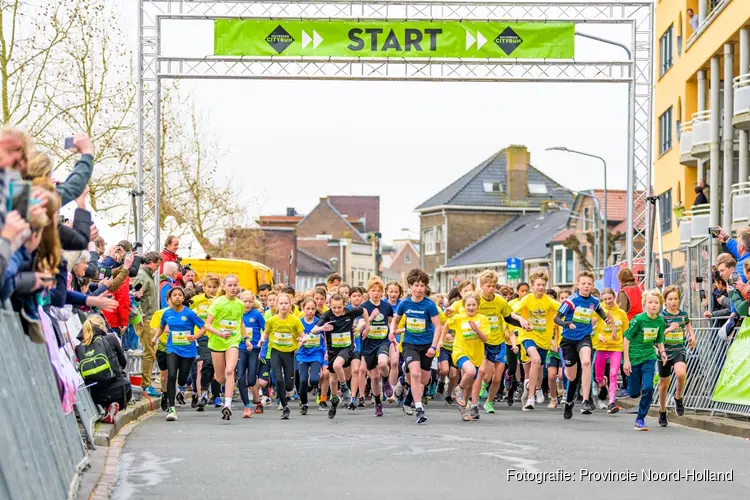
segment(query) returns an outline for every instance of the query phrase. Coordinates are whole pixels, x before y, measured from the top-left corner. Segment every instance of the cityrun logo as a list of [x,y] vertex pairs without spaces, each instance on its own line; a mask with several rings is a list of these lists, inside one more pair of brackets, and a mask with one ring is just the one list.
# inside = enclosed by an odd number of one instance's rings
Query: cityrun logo
[[519,45],[523,43],[522,38],[510,27],[506,27],[506,29],[493,40],[506,55],[512,54]]
[[293,37],[279,24],[266,38],[266,40],[272,48],[280,54],[294,42]]

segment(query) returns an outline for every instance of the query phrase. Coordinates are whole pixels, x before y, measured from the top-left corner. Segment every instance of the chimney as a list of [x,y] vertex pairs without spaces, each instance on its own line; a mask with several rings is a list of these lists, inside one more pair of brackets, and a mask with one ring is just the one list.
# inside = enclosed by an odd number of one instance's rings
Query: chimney
[[287,207],[286,211],[286,215],[289,216],[295,216],[297,215],[296,210],[294,207]]
[[530,157],[528,150],[526,146],[518,145],[512,145],[506,149],[507,179],[507,193],[511,201],[526,201],[528,193],[528,168]]

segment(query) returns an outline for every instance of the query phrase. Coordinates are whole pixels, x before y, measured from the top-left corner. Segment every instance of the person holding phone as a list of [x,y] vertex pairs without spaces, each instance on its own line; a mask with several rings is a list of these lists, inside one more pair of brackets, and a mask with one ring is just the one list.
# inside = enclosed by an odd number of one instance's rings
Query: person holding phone
[[[94,146],[89,136],[82,132],[77,132],[71,137],[65,139],[63,145],[66,150],[81,155],[65,181],[55,186],[56,192],[61,197],[61,207],[80,197],[86,189],[93,173],[93,162]],[[53,165],[48,155],[39,151],[30,152],[28,162],[19,170],[24,179],[31,180],[42,177],[51,179]]]

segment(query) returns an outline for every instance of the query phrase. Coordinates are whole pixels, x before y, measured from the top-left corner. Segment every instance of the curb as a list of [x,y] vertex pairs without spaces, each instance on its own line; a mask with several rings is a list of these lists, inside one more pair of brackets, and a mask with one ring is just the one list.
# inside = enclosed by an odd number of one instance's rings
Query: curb
[[144,399],[118,413],[114,424],[108,424],[100,422],[97,423],[94,432],[94,440],[96,446],[109,447],[113,440],[124,427],[147,413],[159,408],[162,397],[153,398],[150,400],[144,395]]
[[[673,410],[668,407],[668,421],[682,426],[716,433],[731,436],[750,439],[750,422],[718,416],[695,414],[689,415],[686,409],[686,414],[682,416],[678,416]],[[616,399],[616,404],[624,409],[633,409],[638,407],[637,401]],[[653,418],[658,418],[659,414],[658,408],[651,407],[647,415]]]

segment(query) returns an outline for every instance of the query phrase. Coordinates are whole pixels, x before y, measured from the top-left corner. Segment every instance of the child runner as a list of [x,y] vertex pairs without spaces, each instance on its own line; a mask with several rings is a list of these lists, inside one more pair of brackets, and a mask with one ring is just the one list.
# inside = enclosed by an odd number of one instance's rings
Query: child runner
[[[521,353],[519,348],[511,348],[516,345],[519,332],[518,328],[508,328],[508,335],[506,335],[506,350],[507,364],[506,377],[510,383],[509,386],[507,401],[508,406],[513,406],[519,380],[521,380],[520,373],[523,364],[518,363]],[[510,291],[512,298],[507,302],[512,309],[529,291],[529,284],[523,281],[517,284],[515,294],[511,286]]]
[[391,330],[395,331],[402,316],[406,318],[403,340],[403,351],[404,363],[410,375],[410,384],[413,397],[415,403],[416,423],[421,424],[427,421],[423,406],[422,399],[424,388],[430,381],[431,364],[437,350],[437,346],[441,333],[441,326],[438,308],[433,301],[425,297],[425,289],[429,282],[429,277],[424,270],[417,268],[411,270],[407,276],[407,282],[411,289],[411,295],[400,303],[391,324]]
[[[449,327],[444,327],[449,323],[450,319],[450,318],[444,323],[441,337],[439,344],[439,358],[438,373],[441,378],[448,376],[448,384],[445,393],[445,404],[450,406],[456,403],[452,396],[453,392],[457,386],[460,373],[452,358],[452,355],[455,343],[455,332]],[[449,307],[461,299],[455,298],[450,302]]]
[[[401,354],[398,347],[401,341],[402,330],[392,331],[396,341],[391,343],[389,349],[390,371],[388,379],[389,385],[395,388],[398,379],[401,374]],[[394,312],[400,303],[404,293],[401,283],[394,281],[389,281],[386,286],[387,301],[392,308]],[[391,403],[397,402],[394,394],[388,397]]]
[[594,408],[593,404],[590,400],[591,390],[592,319],[594,312],[612,325],[612,317],[601,309],[599,300],[590,295],[594,284],[594,277],[591,271],[583,271],[577,276],[576,281],[578,291],[567,298],[562,302],[554,322],[563,328],[561,346],[562,356],[565,366],[565,374],[568,379],[568,383],[564,413],[564,419],[572,418],[576,388],[580,380],[582,394],[584,399],[581,414],[591,414]]
[[294,361],[295,353],[303,336],[304,329],[302,323],[291,311],[291,299],[288,294],[282,293],[277,296],[276,304],[279,312],[267,321],[266,329],[261,338],[261,345],[269,338],[269,345],[271,366],[276,384],[276,391],[282,406],[282,414],[281,419],[290,419],[290,410],[288,406],[288,393],[294,390]]
[[[169,408],[168,403],[168,398],[164,396],[164,389],[168,384],[168,370],[166,346],[169,333],[167,328],[158,338],[158,343],[156,349],[156,360],[160,373],[160,387],[162,388],[161,409],[166,412]],[[168,307],[156,311],[152,317],[150,324],[151,331],[155,335],[159,331],[163,314],[172,306],[171,302],[167,298]]]
[[[463,312],[452,316],[443,327],[443,338],[450,329],[456,333],[452,355],[455,364],[461,372],[461,379],[454,393],[462,420],[467,421],[480,419],[478,406],[479,394],[486,367],[484,360],[487,350],[485,345],[491,326],[490,320],[485,316],[477,313],[479,301],[479,295],[475,292],[468,292],[463,299]],[[466,401],[471,398],[471,408],[467,412]]]
[[[381,378],[383,381],[383,387],[386,397],[392,397],[393,390],[388,381],[389,371],[389,353],[390,345],[395,342],[395,336],[389,332],[389,325],[394,313],[392,307],[387,301],[383,301],[384,285],[380,277],[374,276],[368,282],[367,286],[369,299],[361,306],[369,317],[370,327],[368,334],[363,333],[362,348],[362,354],[365,366],[370,376],[372,394],[375,399],[375,415],[379,417],[383,416],[383,410],[381,398]],[[364,327],[364,322],[360,321],[360,326]]]
[[[595,379],[600,388],[607,388],[608,396],[607,412],[612,415],[620,410],[615,404],[617,389],[617,378],[622,361],[623,339],[623,333],[630,327],[627,313],[620,308],[616,301],[616,294],[612,288],[606,288],[601,295],[604,311],[612,315],[613,321],[612,327],[603,321],[598,322],[593,338],[593,346],[596,351],[594,365]],[[608,361],[610,366],[609,371],[609,384],[605,375],[605,368]],[[601,393],[599,399],[603,399]]]
[[[167,394],[169,409],[166,417],[167,421],[177,421],[177,415],[175,409],[176,385],[185,386],[193,363],[198,354],[195,340],[203,335],[208,327],[204,323],[192,310],[185,308],[184,303],[185,293],[181,287],[173,287],[167,293],[167,300],[173,305],[163,313],[159,327],[155,333],[152,341],[155,345],[166,326],[170,329],[166,346],[168,374]],[[195,328],[199,329],[197,336],[193,333]],[[184,395],[180,400],[184,405]]]
[[308,391],[310,384],[320,384],[318,388],[322,389],[321,378],[321,369],[325,354],[325,346],[323,336],[318,333],[311,333],[317,322],[316,316],[317,308],[316,299],[304,299],[300,305],[303,313],[301,320],[305,335],[303,337],[301,345],[296,354],[299,367],[300,385],[299,393],[302,406],[300,411],[300,415],[308,415]]
[[[353,334],[354,336],[354,351],[348,375],[352,397],[348,407],[349,410],[354,410],[358,407],[364,407],[364,395],[366,370],[364,365],[361,361],[362,355],[361,345],[362,341],[361,337],[362,333],[356,326],[357,322],[359,318],[355,318]],[[363,288],[354,286],[356,287],[351,288],[349,298],[350,302],[346,307],[347,309],[360,308],[364,301],[363,292]],[[359,393],[359,406],[356,398]]]
[[261,333],[265,328],[265,319],[261,313],[256,307],[255,295],[247,289],[239,296],[244,305],[243,323],[249,334],[239,346],[237,369],[238,382],[237,384],[244,407],[242,418],[252,418],[253,408],[248,396],[248,388],[252,388],[253,402],[257,408],[262,408],[257,383],[260,353],[261,349],[259,345]]
[[514,307],[513,311],[529,321],[532,330],[524,330],[520,331],[519,339],[529,358],[529,361],[525,369],[528,377],[525,382],[524,393],[522,397],[523,410],[535,410],[535,403],[540,404],[544,403],[544,396],[541,389],[543,372],[543,364],[546,360],[548,351],[557,349],[554,338],[555,328],[554,318],[559,308],[560,304],[546,294],[546,289],[548,278],[547,274],[541,270],[530,274],[530,281],[533,293],[524,295]]
[[[208,395],[209,387],[214,398],[220,398],[221,390],[221,386],[214,378],[214,370],[211,351],[208,346],[210,334],[206,334],[198,339],[198,352],[200,359],[197,363],[195,376],[196,380],[196,387],[200,389],[200,400],[197,394],[193,394],[193,402],[199,411],[203,411],[209,400]],[[205,322],[208,316],[209,309],[215,297],[220,284],[219,279],[213,275],[206,275],[203,280],[203,287],[204,293],[198,295],[193,298],[190,304],[190,308]]]
[[360,308],[345,309],[345,298],[339,294],[334,294],[330,301],[330,309],[320,317],[317,324],[310,332],[314,334],[325,332],[325,342],[327,350],[328,370],[330,374],[331,406],[328,412],[329,420],[334,418],[342,398],[351,399],[351,393],[346,384],[346,378],[344,369],[350,366],[354,352],[353,339],[353,330],[354,320],[361,316],[365,324],[363,332],[369,330],[369,315],[363,316],[364,309]]
[[222,285],[225,295],[215,298],[209,309],[205,327],[214,334],[210,337],[208,347],[211,349],[216,381],[225,385],[224,405],[222,409],[222,420],[229,420],[232,414],[231,403],[235,381],[235,371],[238,358],[238,350],[240,342],[247,336],[245,327],[242,319],[244,312],[244,304],[238,299],[239,281],[236,275],[229,274],[224,277]]
[[660,410],[659,417],[659,425],[663,427],[667,426],[666,404],[667,394],[672,373],[676,376],[675,405],[676,413],[680,416],[684,414],[684,406],[682,400],[682,395],[686,378],[685,331],[689,336],[689,345],[692,349],[696,343],[696,339],[687,312],[679,310],[681,295],[680,289],[676,286],[670,286],[664,290],[665,309],[661,313],[667,325],[664,336],[664,344],[667,356],[667,362],[658,361]]
[[628,389],[630,396],[636,398],[640,392],[641,397],[634,429],[638,431],[648,431],[645,420],[653,397],[654,375],[654,367],[657,356],[654,347],[657,348],[663,364],[667,364],[668,359],[664,347],[665,320],[659,313],[663,304],[662,294],[657,290],[649,290],[642,295],[644,311],[633,318],[625,335],[623,347],[625,359],[624,370],[628,378]]

